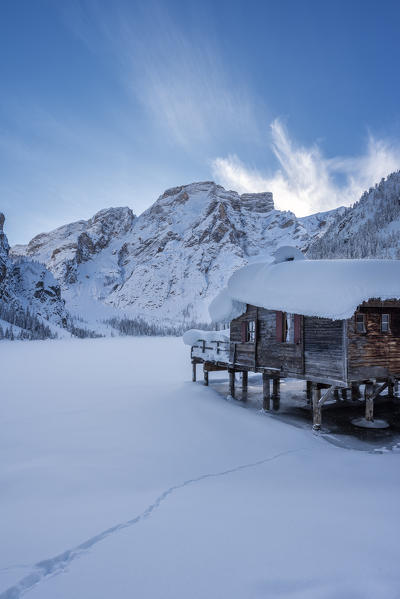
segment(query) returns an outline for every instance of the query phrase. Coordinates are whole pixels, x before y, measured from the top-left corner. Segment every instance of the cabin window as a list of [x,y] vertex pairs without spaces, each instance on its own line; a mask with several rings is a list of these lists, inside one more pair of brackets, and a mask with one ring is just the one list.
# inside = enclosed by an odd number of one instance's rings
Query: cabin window
[[381,314],[381,332],[389,332],[390,330],[390,315],[388,314]]
[[287,343],[294,343],[294,314],[288,313],[284,313],[284,320],[283,318],[284,329],[283,340]]
[[276,337],[278,342],[299,344],[301,341],[302,321],[302,317],[301,315],[283,312],[276,312]]
[[246,342],[254,343],[255,342],[256,332],[256,322],[253,320],[247,322],[246,333]]
[[359,333],[365,333],[366,331],[365,318],[365,314],[359,313],[357,313],[356,316],[356,332]]

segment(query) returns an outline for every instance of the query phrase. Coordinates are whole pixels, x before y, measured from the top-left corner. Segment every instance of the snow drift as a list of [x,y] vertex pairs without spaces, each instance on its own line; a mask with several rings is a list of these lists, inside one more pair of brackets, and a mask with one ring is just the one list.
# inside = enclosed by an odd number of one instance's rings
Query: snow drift
[[193,346],[199,339],[211,342],[214,341],[230,341],[230,330],[228,329],[223,330],[219,331],[210,331],[191,329],[184,333],[183,338],[184,345]]

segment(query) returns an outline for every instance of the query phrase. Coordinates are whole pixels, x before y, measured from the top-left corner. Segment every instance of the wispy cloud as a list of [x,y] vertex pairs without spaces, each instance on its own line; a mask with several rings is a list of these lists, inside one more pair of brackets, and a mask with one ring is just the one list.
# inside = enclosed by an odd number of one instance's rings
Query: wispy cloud
[[372,186],[389,173],[400,168],[400,147],[394,143],[369,136],[364,154],[356,157],[346,157],[326,158],[317,144],[307,148],[292,141],[286,129],[278,119],[271,124],[271,146],[280,167],[270,175],[247,166],[235,155],[215,158],[212,163],[213,175],[218,182],[241,193],[246,192],[273,191],[276,206],[284,210],[290,210],[301,216],[334,208],[341,205],[349,205],[358,199],[364,190]]
[[207,144],[223,138],[241,133],[247,138],[261,140],[257,119],[257,114],[264,110],[261,102],[247,92],[248,87],[243,79],[243,73],[239,76],[233,65],[223,60],[217,37],[212,30],[212,23],[208,23],[207,30],[194,26],[187,30],[175,21],[172,11],[167,11],[165,5],[154,0],[149,0],[144,7],[136,3],[118,10],[112,5],[83,2],[76,5],[73,12],[69,11],[69,23],[79,37],[95,52],[103,51],[106,44],[115,66],[115,71],[136,105],[148,116],[153,126],[170,141],[186,148],[190,146],[195,150],[195,144]]

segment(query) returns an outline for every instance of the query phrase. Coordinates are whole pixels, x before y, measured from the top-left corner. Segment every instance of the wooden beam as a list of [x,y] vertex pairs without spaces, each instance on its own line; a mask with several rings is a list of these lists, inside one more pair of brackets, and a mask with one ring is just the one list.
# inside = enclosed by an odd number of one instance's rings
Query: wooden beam
[[321,395],[321,390],[318,384],[313,384],[312,388],[313,406],[313,430],[320,430],[322,421],[322,407],[320,403]]
[[368,421],[374,421],[374,384],[372,381],[368,381],[365,385],[365,393],[364,391],[365,399],[365,419]]
[[307,380],[306,383],[306,394],[307,404],[311,404],[312,400],[312,381]]
[[222,366],[219,364],[215,362],[204,361],[204,369],[208,371],[208,372],[217,371],[222,371],[227,370],[227,365]]
[[356,401],[360,399],[361,398],[361,394],[360,391],[359,384],[355,382],[352,382],[351,385],[351,399],[352,401]]
[[196,362],[192,362],[192,382],[196,382]]
[[207,371],[204,367],[203,371],[204,377],[204,385],[207,386],[209,385],[209,376],[208,369]]
[[248,397],[248,371],[243,371],[242,374],[242,401],[246,402]]
[[335,391],[336,390],[334,386],[330,386],[321,397],[319,401],[319,405],[322,406],[327,400],[331,398]]
[[373,385],[373,399],[375,399],[388,385],[388,381],[387,381],[378,386]]
[[263,384],[263,409],[269,411],[270,409],[270,378],[267,373],[263,372],[262,376]]
[[280,378],[274,377],[273,380],[273,392],[272,396],[273,404],[273,409],[274,411],[278,411],[280,407]]
[[229,370],[229,384],[230,396],[233,398],[235,398],[235,371],[233,370]]

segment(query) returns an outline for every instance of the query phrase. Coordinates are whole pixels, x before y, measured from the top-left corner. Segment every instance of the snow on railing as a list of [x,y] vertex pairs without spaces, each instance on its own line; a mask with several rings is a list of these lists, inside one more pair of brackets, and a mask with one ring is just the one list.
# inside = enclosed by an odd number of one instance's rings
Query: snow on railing
[[206,361],[229,363],[230,343],[231,342],[218,340],[214,341],[198,339],[191,349],[192,358],[199,358]]

